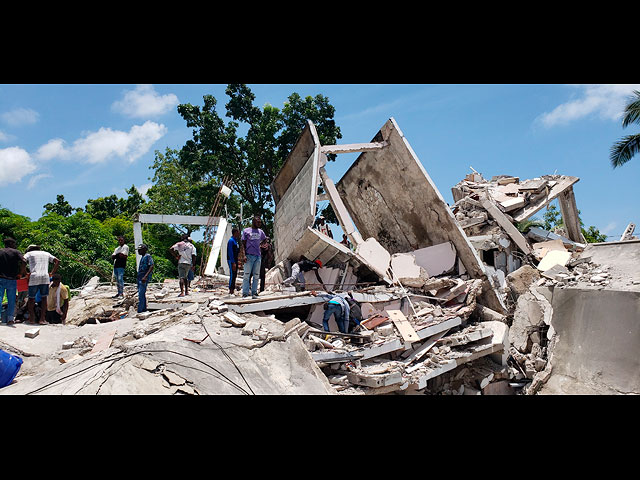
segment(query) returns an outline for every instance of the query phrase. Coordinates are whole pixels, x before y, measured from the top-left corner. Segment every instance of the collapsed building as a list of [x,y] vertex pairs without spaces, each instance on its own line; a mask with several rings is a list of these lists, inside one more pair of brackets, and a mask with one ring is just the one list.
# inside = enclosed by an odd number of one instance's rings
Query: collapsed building
[[[384,394],[486,394],[639,393],[640,362],[634,353],[640,343],[640,275],[633,266],[640,260],[640,242],[627,231],[622,241],[587,245],[581,233],[573,187],[579,178],[549,174],[529,180],[502,174],[488,180],[475,170],[452,188],[454,204],[448,206],[397,124],[391,117],[369,143],[322,146],[313,123],[309,121],[270,187],[275,201],[274,236],[276,266],[266,273],[266,289],[256,300],[226,295],[227,272],[215,273],[215,259],[230,230],[226,221],[200,219],[220,226],[213,242],[216,254],[189,298],[176,298],[173,283],[149,286],[149,313],[135,314],[135,287],[128,287],[125,299],[114,303],[109,285],[92,284],[81,290],[69,315],[71,326],[46,326],[38,334],[19,324],[0,344],[1,349],[25,356],[27,367],[1,394],[50,393],[293,394],[379,395]],[[333,318],[329,334],[322,329],[326,292],[348,292],[362,309],[361,327],[351,333],[340,333]],[[550,232],[534,226],[522,232],[516,226],[558,199],[565,230]],[[313,228],[320,200],[328,200],[352,248]],[[281,286],[293,264],[303,258],[322,261],[319,285],[312,272],[305,273],[307,291]],[[360,153],[354,163],[335,184],[326,171],[327,154]]]

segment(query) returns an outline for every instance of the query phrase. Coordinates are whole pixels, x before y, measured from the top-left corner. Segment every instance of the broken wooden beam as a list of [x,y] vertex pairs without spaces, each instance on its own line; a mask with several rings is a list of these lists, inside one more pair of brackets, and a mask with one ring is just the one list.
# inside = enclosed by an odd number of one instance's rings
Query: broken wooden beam
[[399,310],[387,310],[389,317],[396,327],[402,336],[403,340],[407,343],[412,343],[421,339],[413,328],[408,320],[403,313]]

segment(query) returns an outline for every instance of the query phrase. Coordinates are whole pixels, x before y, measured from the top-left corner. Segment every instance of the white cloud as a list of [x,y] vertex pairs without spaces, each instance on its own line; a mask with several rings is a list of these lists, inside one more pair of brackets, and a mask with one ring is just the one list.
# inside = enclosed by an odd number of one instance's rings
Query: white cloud
[[47,143],[43,145],[39,148],[35,154],[35,157],[40,160],[50,160],[54,158],[63,158],[69,155],[65,148],[65,144],[64,140],[60,139],[52,139]]
[[76,141],[68,148],[62,139],[54,139],[39,148],[35,156],[41,160],[50,160],[54,158],[76,160],[92,164],[97,164],[120,158],[131,163],[146,153],[156,141],[166,134],[167,129],[164,125],[149,121],[141,125],[135,125],[127,132],[115,130],[103,127],[96,132],[91,132]]
[[4,185],[21,181],[22,178],[36,170],[36,166],[33,162],[28,152],[18,147],[11,147],[4,149],[0,149],[0,185]]
[[177,96],[173,94],[161,95],[156,92],[152,85],[138,85],[135,90],[126,91],[122,99],[117,101],[112,104],[112,110],[123,114],[129,117],[142,118],[155,117],[166,113],[179,103]]
[[1,114],[0,117],[3,122],[11,126],[19,126],[35,124],[39,118],[39,114],[35,111],[31,109],[23,108],[18,108],[11,111]]
[[31,177],[29,180],[27,188],[29,190],[33,189],[38,182],[43,179],[53,177],[53,175],[45,173],[41,173],[43,174],[38,174]]
[[8,142],[14,139],[15,138],[11,135],[7,134],[2,131],[0,131],[0,142]]
[[620,119],[627,101],[633,90],[640,90],[640,84],[615,85],[598,84],[594,85],[572,85],[572,87],[579,89],[577,98],[559,105],[550,112],[546,112],[538,117],[537,121],[548,128],[559,125],[565,125],[573,121],[592,115],[596,115],[605,120],[616,120]]
[[153,183],[146,183],[148,184],[144,184],[138,187],[136,187],[138,191],[141,195],[146,196],[147,193],[150,187],[151,188],[153,185]]

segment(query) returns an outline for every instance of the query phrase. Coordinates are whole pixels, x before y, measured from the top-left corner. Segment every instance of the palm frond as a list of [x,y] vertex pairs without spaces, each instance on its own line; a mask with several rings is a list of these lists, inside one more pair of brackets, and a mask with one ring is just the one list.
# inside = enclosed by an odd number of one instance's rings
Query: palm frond
[[610,159],[612,166],[614,169],[623,165],[630,160],[634,156],[640,152],[640,134],[630,135],[622,138],[611,147],[610,154]]
[[630,99],[624,110],[622,126],[625,128],[629,125],[633,123],[640,123],[640,91],[634,90],[633,95]]

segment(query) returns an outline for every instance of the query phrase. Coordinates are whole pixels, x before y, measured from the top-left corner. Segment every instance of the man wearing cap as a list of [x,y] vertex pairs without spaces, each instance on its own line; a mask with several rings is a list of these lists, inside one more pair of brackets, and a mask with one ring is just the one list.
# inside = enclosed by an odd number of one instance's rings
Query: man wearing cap
[[283,281],[283,285],[288,286],[295,284],[298,291],[305,291],[305,282],[304,273],[313,270],[320,285],[326,290],[326,288],[317,270],[322,267],[322,263],[319,259],[313,262],[304,258],[298,262],[293,264],[291,270],[291,276]]
[[138,268],[137,279],[139,300],[137,312],[140,313],[147,311],[146,292],[147,286],[152,274],[154,263],[151,255],[147,253],[148,248],[145,244],[141,244],[138,248],[138,252],[141,257]]

